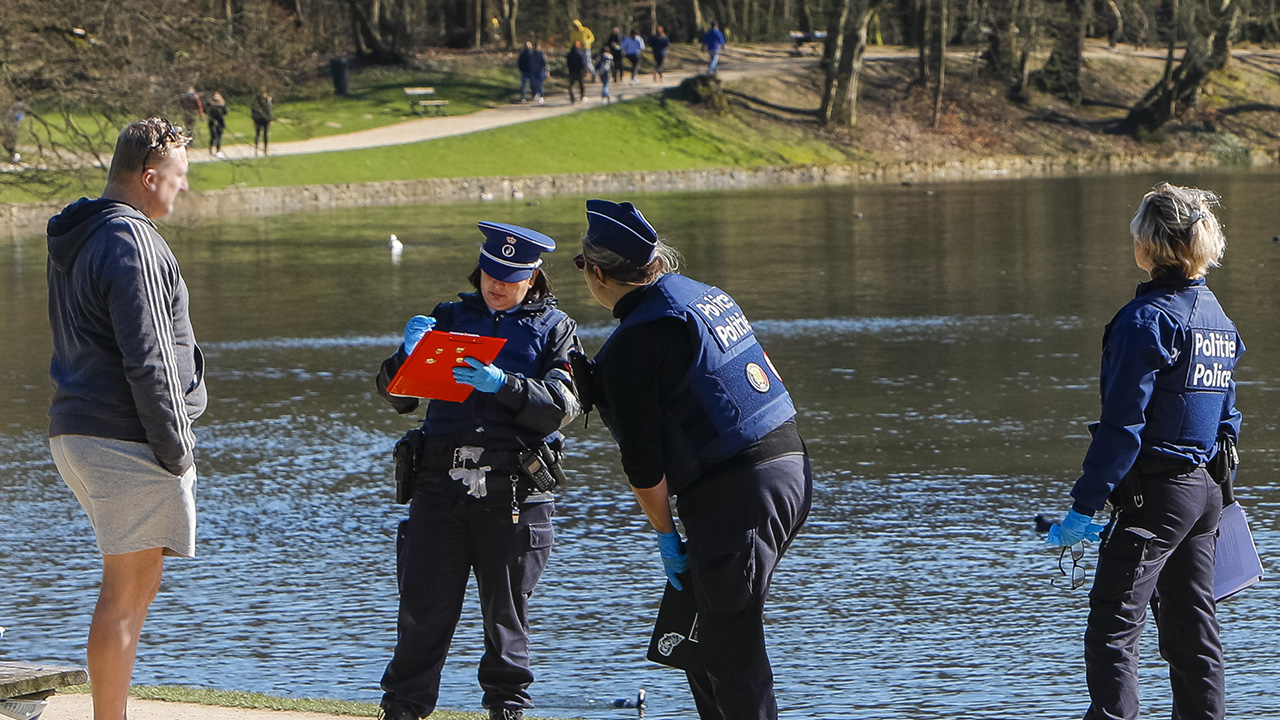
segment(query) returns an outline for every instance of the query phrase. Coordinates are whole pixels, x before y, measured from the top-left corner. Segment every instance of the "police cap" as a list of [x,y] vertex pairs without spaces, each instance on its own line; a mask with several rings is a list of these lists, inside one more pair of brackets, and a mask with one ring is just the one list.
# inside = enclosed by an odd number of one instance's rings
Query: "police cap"
[[518,282],[528,279],[542,264],[541,253],[555,251],[556,245],[552,238],[533,230],[503,223],[479,222],[478,227],[486,238],[481,248],[479,263],[482,270],[491,277],[502,282]]
[[607,200],[593,199],[586,202],[586,210],[588,222],[587,243],[597,247],[610,250],[638,267],[646,265],[653,260],[656,253],[658,233],[631,202],[615,203]]

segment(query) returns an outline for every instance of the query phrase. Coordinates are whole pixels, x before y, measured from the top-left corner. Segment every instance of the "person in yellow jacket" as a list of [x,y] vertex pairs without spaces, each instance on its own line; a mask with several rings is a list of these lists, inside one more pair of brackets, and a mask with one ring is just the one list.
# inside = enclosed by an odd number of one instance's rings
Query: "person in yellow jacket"
[[595,78],[594,64],[591,59],[592,57],[592,48],[595,38],[594,33],[587,27],[583,25],[579,19],[574,19],[571,23],[571,29],[569,39],[570,45],[573,46],[575,42],[581,42],[587,74],[589,74],[593,83]]

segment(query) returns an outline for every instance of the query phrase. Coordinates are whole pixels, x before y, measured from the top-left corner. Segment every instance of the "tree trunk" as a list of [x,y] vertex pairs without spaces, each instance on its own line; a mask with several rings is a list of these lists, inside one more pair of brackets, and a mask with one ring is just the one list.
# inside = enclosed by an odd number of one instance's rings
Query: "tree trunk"
[[1059,15],[1057,22],[1057,40],[1049,58],[1042,69],[1034,74],[1033,81],[1043,90],[1059,96],[1075,104],[1082,102],[1082,89],[1080,83],[1080,75],[1083,62],[1083,46],[1086,26],[1091,15],[1092,3],[1088,0],[1066,0],[1063,4],[1063,14]]
[[988,56],[986,66],[989,73],[1004,82],[1014,82],[1018,76],[1017,26],[1016,18],[1019,7],[1019,0],[991,0],[990,6],[991,24],[991,31],[988,38]]
[[837,4],[828,16],[827,36],[824,42],[823,57],[821,63],[825,73],[822,99],[819,111],[819,116],[821,124],[829,124],[832,120],[831,114],[836,88],[839,61],[842,57],[842,50],[846,25],[852,4],[851,0],[836,0]]
[[946,56],[949,18],[948,13],[949,0],[939,0],[937,35],[937,60],[936,64],[937,74],[932,119],[932,126],[936,129],[939,125],[941,114],[942,99],[945,83]]
[[932,0],[916,0],[916,16],[918,32],[918,68],[917,82],[922,86],[926,86],[929,76],[929,48],[931,44],[930,25],[928,21],[931,11]]
[[690,0],[690,4],[692,13],[692,25],[694,29],[695,37],[691,40],[696,40],[696,34],[702,32],[706,27],[706,25],[699,0]]
[[1225,66],[1230,56],[1230,36],[1234,31],[1240,8],[1229,0],[1209,3],[1210,22],[1202,24],[1201,35],[1189,38],[1181,62],[1168,76],[1150,90],[1130,111],[1124,122],[1132,133],[1157,130],[1173,117],[1179,105],[1190,107],[1195,104],[1205,80],[1210,73]]
[[799,0],[797,7],[799,26],[799,30],[804,33],[813,33],[813,22],[808,0]]
[[857,118],[856,105],[860,75],[867,45],[867,28],[873,12],[883,0],[856,0],[857,5],[845,25],[845,35],[842,45],[833,95],[825,120],[828,125],[850,127],[856,125]]
[[370,19],[369,15],[361,5],[360,0],[347,0],[348,5],[351,9],[356,37],[356,52],[366,57],[372,62],[380,64],[398,64],[404,62],[404,57],[397,51],[389,47],[381,36],[376,21]]

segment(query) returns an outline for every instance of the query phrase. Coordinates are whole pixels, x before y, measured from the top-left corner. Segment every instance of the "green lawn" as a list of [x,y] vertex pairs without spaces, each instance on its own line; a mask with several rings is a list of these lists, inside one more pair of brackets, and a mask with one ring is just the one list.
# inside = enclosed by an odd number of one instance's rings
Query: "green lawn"
[[[444,64],[437,70],[419,70],[370,68],[352,72],[349,78],[349,95],[337,98],[327,77],[294,89],[290,94],[274,97],[273,107],[276,120],[271,127],[271,141],[281,142],[346,133],[394,124],[415,117],[403,89],[412,86],[428,86],[436,88],[434,99],[449,100],[449,114],[461,115],[508,102],[519,92],[519,76],[515,68],[495,65],[492,58],[486,58],[482,67],[470,68],[465,73]],[[227,97],[228,113],[224,145],[252,142],[254,129],[249,110],[250,97]],[[43,140],[46,135],[55,143],[64,142],[70,127],[61,115],[45,112],[40,114],[49,124],[39,130]],[[73,115],[69,120],[79,134],[115,136],[116,128],[103,129],[97,116]],[[198,147],[208,147],[207,120],[198,120],[196,129]],[[168,116],[176,123],[182,122],[176,101]],[[200,88],[206,107],[216,88]],[[20,144],[33,144],[34,137],[21,138]]]
[[288,186],[428,178],[696,169],[700,168],[827,163],[849,160],[844,154],[813,138],[809,126],[752,126],[733,116],[707,117],[681,103],[650,96],[628,102],[482,132],[407,145],[301,156],[280,156],[235,163],[202,163],[191,166],[191,189],[206,190],[233,186]]

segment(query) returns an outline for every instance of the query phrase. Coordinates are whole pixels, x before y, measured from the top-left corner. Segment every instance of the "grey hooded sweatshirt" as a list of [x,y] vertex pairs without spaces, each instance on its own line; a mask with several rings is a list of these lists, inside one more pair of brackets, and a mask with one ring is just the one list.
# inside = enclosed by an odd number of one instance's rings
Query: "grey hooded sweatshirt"
[[207,400],[203,377],[205,365],[188,317],[188,293],[176,259],[150,219],[130,205],[116,200],[81,198],[48,221],[48,265],[49,311],[54,347],[50,371],[53,389],[49,437],[72,434],[149,443],[159,464],[174,475],[183,475],[194,463],[192,422],[204,412]]

